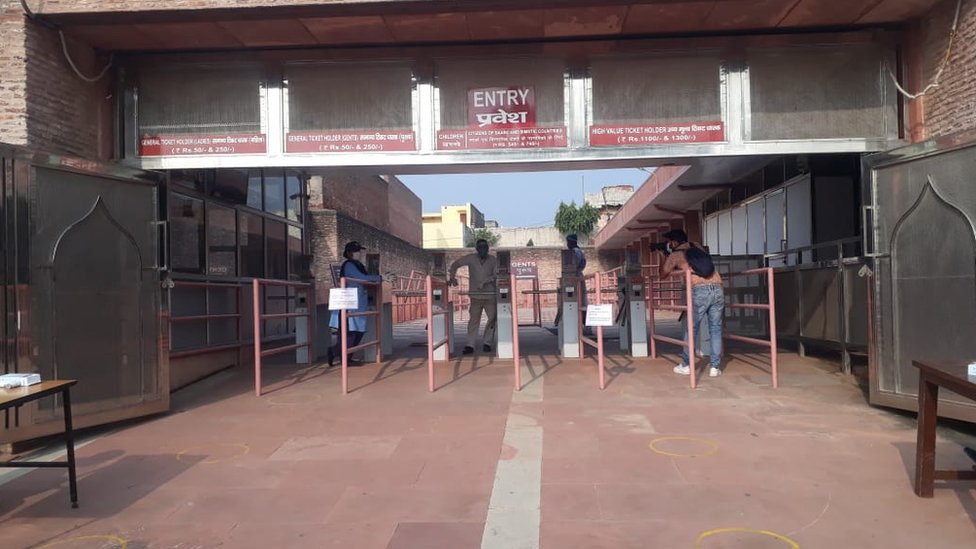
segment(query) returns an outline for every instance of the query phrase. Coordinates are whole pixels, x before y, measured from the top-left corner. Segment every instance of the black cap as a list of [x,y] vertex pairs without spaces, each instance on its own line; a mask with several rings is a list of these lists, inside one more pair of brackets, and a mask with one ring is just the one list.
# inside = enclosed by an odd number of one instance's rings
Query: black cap
[[365,247],[360,244],[356,241],[349,241],[345,246],[344,255],[357,252],[365,249]]
[[565,237],[568,241],[577,242],[578,240],[578,238],[576,234],[569,234]]
[[688,236],[683,230],[679,229],[672,229],[661,236],[667,240],[671,241],[671,240],[684,243],[688,241]]

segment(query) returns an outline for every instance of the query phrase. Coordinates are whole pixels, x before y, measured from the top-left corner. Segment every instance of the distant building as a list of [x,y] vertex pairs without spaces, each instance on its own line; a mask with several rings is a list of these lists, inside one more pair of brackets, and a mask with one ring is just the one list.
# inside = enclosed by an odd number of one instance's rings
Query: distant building
[[485,223],[485,228],[490,228],[494,229],[499,228],[499,224],[497,221],[493,220],[486,220]]
[[632,185],[618,185],[604,187],[598,192],[585,194],[585,203],[589,204],[599,209],[601,214],[596,230],[598,230],[605,226],[630,198],[634,194],[635,190]]
[[484,214],[471,203],[459,205],[442,206],[440,213],[426,213],[422,214],[423,232],[423,247],[429,249],[462,248],[467,246],[473,237],[473,229],[485,227],[485,221]]

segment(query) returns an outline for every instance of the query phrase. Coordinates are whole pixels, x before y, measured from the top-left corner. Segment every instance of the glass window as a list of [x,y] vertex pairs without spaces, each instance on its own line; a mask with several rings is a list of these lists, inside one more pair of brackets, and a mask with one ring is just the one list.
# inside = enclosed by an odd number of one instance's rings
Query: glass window
[[263,202],[262,179],[261,170],[257,169],[251,169],[248,174],[247,200],[246,204],[250,207],[259,210],[263,209]]
[[240,226],[241,264],[242,276],[249,277],[264,277],[264,244],[263,217],[254,214],[240,213]]
[[210,275],[236,276],[237,272],[236,223],[236,213],[234,209],[209,203],[208,208],[208,252],[209,256],[208,271]]
[[170,249],[171,267],[174,272],[197,273],[202,274],[205,262],[204,247],[204,227],[203,204],[202,200],[174,193],[170,195],[169,211]]
[[243,204],[247,203],[249,182],[248,171],[237,169],[221,169],[216,171],[211,194],[215,197],[234,204]]
[[287,279],[288,274],[287,271],[288,254],[286,241],[286,225],[282,222],[266,220],[267,248],[268,246],[267,261],[267,277],[273,279]]
[[287,216],[289,220],[297,221],[301,220],[303,187],[301,179],[297,173],[289,172],[286,177],[287,209]]
[[173,184],[182,186],[204,193],[206,189],[207,170],[199,169],[191,169],[187,170],[174,170],[170,171],[170,180]]
[[285,188],[283,171],[273,170],[266,170],[264,174],[264,181],[265,211],[281,217],[285,217]]
[[303,258],[302,241],[302,231],[299,227],[288,226],[288,251],[291,279],[300,279],[309,278],[310,274]]

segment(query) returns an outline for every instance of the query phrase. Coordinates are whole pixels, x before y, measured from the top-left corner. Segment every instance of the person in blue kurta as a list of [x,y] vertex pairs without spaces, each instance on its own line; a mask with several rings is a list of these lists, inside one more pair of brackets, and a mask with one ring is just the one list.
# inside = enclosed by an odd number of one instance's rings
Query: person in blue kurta
[[[367,274],[365,266],[362,262],[362,252],[365,248],[356,241],[351,241],[345,245],[343,256],[345,260],[340,269],[340,277],[377,282],[384,280],[382,276]],[[360,344],[367,330],[367,316],[356,316],[347,318],[348,330],[348,347],[354,347]],[[367,297],[365,288],[360,284],[350,280],[347,284],[346,288],[357,288],[358,300],[357,312],[367,312]],[[329,348],[327,355],[328,365],[333,366],[335,359],[341,354],[341,334],[339,334],[335,344]],[[340,323],[340,310],[332,311],[329,327],[339,331]],[[352,365],[353,361],[351,359],[347,362]]]

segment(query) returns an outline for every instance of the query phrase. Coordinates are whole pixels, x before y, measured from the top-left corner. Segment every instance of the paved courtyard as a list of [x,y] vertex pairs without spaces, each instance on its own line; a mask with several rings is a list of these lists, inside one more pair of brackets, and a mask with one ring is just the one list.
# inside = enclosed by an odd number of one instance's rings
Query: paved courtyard
[[[912,416],[869,407],[858,384],[828,362],[782,353],[780,389],[771,388],[767,355],[738,348],[722,377],[703,379],[697,391],[673,373],[674,348],[660,360],[631,360],[611,352],[609,387],[598,390],[595,360],[561,360],[554,354],[555,338],[542,327],[523,328],[523,390],[512,392],[513,363],[478,355],[438,365],[438,391],[428,394],[421,326],[398,327],[397,358],[385,364],[351,368],[351,395],[340,395],[339,368],[267,365],[268,391],[261,399],[253,396],[251,371],[245,367],[223,372],[174,394],[172,413],[85,435],[79,454],[80,509],[69,506],[63,470],[0,471],[0,548],[247,548],[290,547],[376,549],[560,548],[951,548],[976,547],[976,485],[944,483],[932,500],[917,499],[912,492],[915,426]],[[939,467],[969,468],[962,445],[976,445],[976,432],[959,426],[942,430],[937,450]]]

